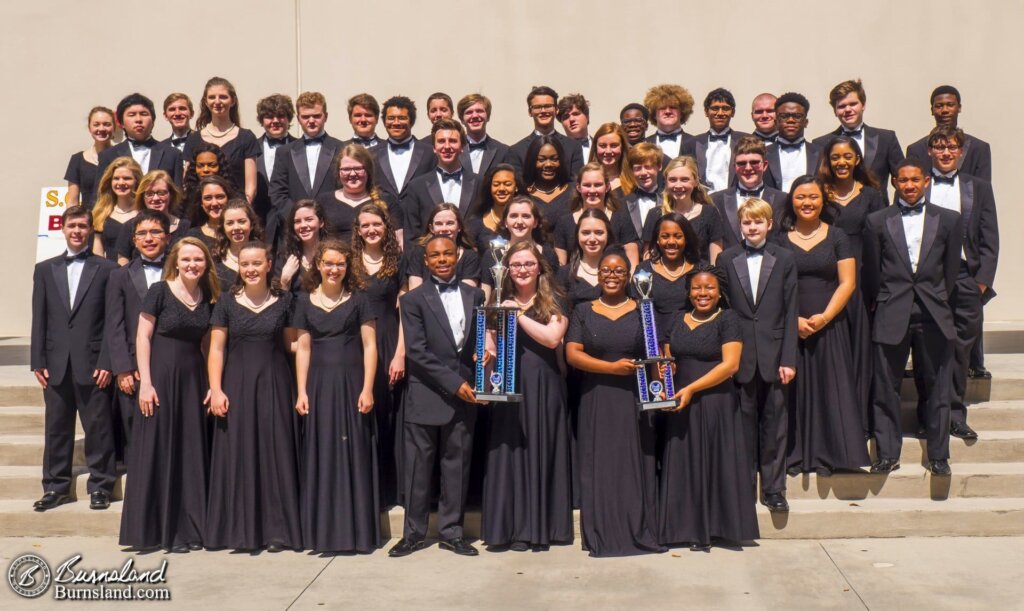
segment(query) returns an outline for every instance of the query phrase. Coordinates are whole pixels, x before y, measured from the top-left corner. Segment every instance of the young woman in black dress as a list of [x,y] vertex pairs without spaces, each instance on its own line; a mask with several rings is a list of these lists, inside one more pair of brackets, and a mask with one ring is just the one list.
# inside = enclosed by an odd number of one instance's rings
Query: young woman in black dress
[[189,135],[185,142],[183,153],[183,159],[190,160],[194,158],[193,148],[204,142],[216,145],[222,150],[230,171],[229,175],[234,189],[242,193],[250,203],[256,195],[257,183],[257,172],[256,159],[260,153],[259,144],[253,132],[240,126],[240,117],[237,94],[233,86],[228,80],[218,77],[214,77],[207,81],[200,102],[200,112],[196,122],[196,130]]
[[505,208],[515,195],[526,192],[526,187],[520,175],[511,164],[503,163],[492,166],[485,174],[480,184],[480,190],[466,215],[466,228],[471,241],[480,249],[500,232]]
[[619,204],[611,195],[610,186],[599,163],[591,161],[581,169],[572,200],[569,213],[559,218],[556,224],[553,240],[556,252],[561,266],[567,265],[569,254],[575,247],[576,228],[579,219],[585,210],[594,209],[601,210],[610,219]]
[[[181,201],[182,193],[165,170],[154,170],[144,175],[136,189],[135,204],[140,211],[144,208],[161,212],[167,215],[170,222],[169,244],[173,245],[179,238],[184,236],[191,226],[188,220],[180,218],[169,212],[177,209]],[[134,230],[137,219],[133,217],[121,232],[116,247],[118,265],[127,265],[134,257],[137,252],[134,245]]]
[[221,229],[216,248],[213,252],[216,271],[222,290],[227,291],[234,285],[238,274],[238,259],[242,246],[253,240],[261,241],[263,237],[262,227],[258,217],[247,201],[243,198],[236,198],[229,201],[222,215]]
[[219,175],[212,175],[201,178],[196,188],[196,196],[187,212],[191,227],[186,233],[187,236],[196,237],[204,241],[211,250],[215,249],[219,238],[223,212],[229,200],[235,197],[235,193],[229,183]]
[[[554,249],[549,242],[546,226],[542,219],[541,205],[531,197],[519,195],[513,198],[505,208],[498,234],[509,242],[509,247],[523,241],[532,241],[553,270],[557,270],[560,266]],[[487,242],[478,246],[481,250],[481,282],[485,297],[489,299],[494,283],[491,267],[496,263]]]
[[581,530],[583,547],[594,557],[625,556],[665,551],[657,541],[657,485],[654,429],[649,414],[638,414],[634,360],[644,355],[644,338],[637,304],[626,295],[630,277],[630,262],[622,249],[613,247],[600,259],[597,278],[602,292],[596,300],[579,304],[574,310],[565,340],[567,362],[576,370],[582,372],[578,438],[580,485]]
[[739,367],[742,345],[740,326],[732,311],[725,309],[724,274],[712,266],[702,263],[688,275],[688,309],[685,314],[678,313],[660,328],[666,355],[675,359],[673,366],[678,407],[668,412],[662,420],[664,445],[661,456],[659,511],[659,541],[667,547],[688,544],[693,551],[708,551],[715,537],[737,544],[759,538],[754,489],[750,483],[749,463],[746,459],[737,391],[732,379]]
[[376,319],[378,361],[374,387],[374,413],[377,425],[381,502],[384,507],[400,504],[402,443],[396,432],[402,430],[400,415],[402,383],[405,376],[405,346],[402,334],[398,309],[398,297],[404,290],[405,265],[400,246],[391,225],[388,212],[376,204],[368,203],[359,207],[353,239],[352,272],[358,275],[365,284],[363,292]]
[[503,283],[503,306],[518,308],[516,390],[523,395],[520,403],[491,405],[486,434],[487,455],[483,494],[481,538],[490,546],[518,551],[544,551],[552,544],[570,544],[573,538],[569,419],[567,410],[565,383],[560,370],[558,352],[568,325],[563,303],[564,297],[549,266],[531,241],[523,241],[511,246],[506,256],[508,271]]
[[886,207],[886,201],[877,181],[865,164],[857,141],[845,135],[832,137],[826,146],[818,172],[819,179],[824,186],[826,199],[837,213],[833,225],[847,234],[857,265],[857,286],[846,307],[847,319],[849,323],[858,402],[862,407],[862,420],[866,435],[872,431],[870,391],[873,373],[873,359],[871,337],[871,321],[861,293],[860,271],[862,252],[862,234],[866,218],[871,213]]
[[362,145],[353,143],[342,148],[335,157],[332,163],[331,170],[337,177],[339,188],[335,191],[322,194],[316,200],[323,208],[325,217],[332,236],[350,244],[357,209],[364,203],[374,203],[388,210],[393,228],[400,244],[403,243],[404,229],[404,215],[401,206],[392,200],[391,196],[380,191],[376,184],[375,175],[375,163],[373,157]]
[[239,254],[239,275],[232,291],[223,294],[214,307],[208,361],[211,413],[216,417],[212,437],[205,543],[207,547],[277,552],[286,549],[302,549],[299,503],[298,432],[293,379],[283,338],[291,308],[292,294],[270,286],[270,255],[264,243],[254,241],[244,245]]
[[67,182],[68,188],[65,197],[65,205],[69,207],[80,204],[91,210],[95,201],[98,155],[111,146],[115,128],[114,112],[107,107],[97,106],[90,110],[87,120],[88,129],[93,141],[92,146],[71,156],[64,177]]
[[668,163],[664,171],[665,183],[660,211],[656,209],[649,214],[645,223],[642,237],[645,247],[649,248],[654,239],[653,227],[660,216],[671,212],[679,213],[689,221],[698,237],[700,260],[714,263],[723,248],[723,222],[706,189],[699,181],[699,174],[696,162],[692,157],[679,157]]
[[312,269],[312,262],[320,241],[327,238],[330,234],[322,206],[314,200],[305,199],[294,202],[286,218],[287,231],[282,251],[278,253],[274,266],[273,275],[281,287],[294,293],[302,290],[302,277]]
[[363,293],[359,292],[359,277],[350,272],[351,248],[342,242],[330,238],[319,244],[310,274],[306,278],[306,291],[298,295],[290,326],[298,330],[296,356],[297,399],[295,409],[302,418],[304,432],[300,458],[301,486],[300,510],[304,547],[320,553],[371,553],[382,544],[381,516],[374,416],[370,412],[374,407],[373,386],[377,364],[375,317]]
[[481,275],[480,258],[465,231],[462,219],[457,205],[449,203],[442,203],[435,206],[427,220],[425,235],[416,240],[410,249],[406,258],[407,264],[406,275],[409,291],[421,285],[427,272],[423,261],[426,243],[436,236],[443,235],[452,239],[456,244],[458,251],[458,261],[455,276],[461,281],[475,287],[479,284]]
[[[600,125],[593,135],[594,145],[591,149],[589,163],[598,162],[603,171],[610,190],[618,198],[622,198],[627,187],[631,187],[636,185],[628,185],[630,174],[627,168],[626,157],[629,147],[628,139],[622,127],[618,123],[611,122]],[[623,184],[624,180],[628,184]]]
[[863,407],[858,404],[846,307],[856,287],[856,260],[846,233],[828,223],[835,217],[832,204],[826,202],[822,186],[813,176],[802,176],[793,182],[786,209],[781,220],[780,243],[794,253],[798,277],[798,332],[800,339],[795,388],[792,392],[786,469],[792,474],[814,472],[826,476],[837,470],[857,469],[871,464],[867,452],[862,419]]
[[676,212],[669,212],[651,224],[652,240],[649,250],[649,259],[642,262],[638,268],[652,273],[653,280],[651,298],[659,317],[670,317],[688,305],[688,292],[685,275],[700,262],[699,240],[690,222],[682,215]]
[[94,232],[93,253],[113,261],[117,261],[117,242],[125,225],[138,214],[139,209],[136,205],[136,193],[138,185],[142,178],[141,167],[130,157],[120,157],[111,162],[100,179],[97,194],[97,199],[93,212],[93,226]]
[[545,228],[549,233],[553,231],[559,219],[569,211],[569,204],[572,197],[573,188],[568,159],[559,140],[551,136],[540,136],[533,140],[526,152],[523,169],[523,179],[527,187],[526,193],[537,202],[542,211]]
[[201,549],[204,539],[209,459],[207,410],[204,406],[208,391],[202,345],[208,331],[212,311],[220,291],[211,263],[211,255],[203,242],[194,238],[183,238],[170,249],[165,268],[165,280],[154,284],[146,295],[138,326],[136,349],[140,382],[138,400],[141,416],[133,418],[132,443],[127,462],[132,476],[126,484],[119,543],[141,549],[156,547],[179,553]]
[[189,157],[184,159],[186,168],[182,180],[182,188],[184,196],[184,207],[189,210],[199,198],[198,185],[200,180],[209,176],[216,175],[224,178],[231,187],[231,191],[237,191],[226,157],[219,146],[201,141],[193,146]]

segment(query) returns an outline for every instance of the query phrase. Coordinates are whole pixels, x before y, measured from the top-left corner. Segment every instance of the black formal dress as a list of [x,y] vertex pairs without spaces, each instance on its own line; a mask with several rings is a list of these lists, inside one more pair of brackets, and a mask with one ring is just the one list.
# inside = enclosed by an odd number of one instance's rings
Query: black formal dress
[[[797,373],[791,397],[787,466],[788,470],[809,473],[817,470],[856,469],[870,464],[864,437],[862,414],[854,379],[853,355],[846,312],[842,311],[822,329],[799,342]],[[806,318],[824,312],[839,284],[837,262],[855,257],[846,232],[824,224],[828,231],[826,237],[808,251],[793,243],[785,233],[779,236],[780,243],[794,254],[798,276],[798,316]]]
[[566,388],[558,364],[557,351],[541,345],[519,327],[517,334],[518,391],[524,396],[520,403],[491,404],[486,438],[487,456],[483,495],[481,537],[488,545],[503,545],[520,542],[535,546],[572,543],[573,534],[569,420],[566,405]]
[[[356,212],[361,205],[373,201],[368,197],[354,206],[337,198],[334,190],[319,194],[315,200],[320,203],[323,208],[330,235],[350,245],[357,217]],[[404,210],[394,199],[390,194],[382,193],[381,198],[387,206],[387,210],[390,216],[389,223],[392,229],[396,231],[404,228],[405,222]]]
[[96,184],[99,178],[97,174],[97,165],[89,162],[84,158],[84,153],[80,151],[71,156],[64,176],[64,180],[79,187],[81,205],[91,210],[95,204],[96,194]]
[[[581,530],[583,547],[594,557],[624,556],[665,551],[658,543],[656,452],[654,428],[649,414],[638,414],[635,376],[582,373],[578,439],[579,447]],[[594,312],[591,302],[583,302],[574,309],[565,341],[582,344],[584,352],[592,357],[606,361],[638,357],[644,353],[642,328],[638,312],[627,314],[614,321]]]
[[238,276],[238,271],[229,267],[221,260],[215,261],[215,271],[219,281],[221,294],[227,294],[232,292],[234,284]]
[[564,216],[570,214],[570,209],[571,201],[575,190],[574,185],[570,184],[564,191],[549,202],[544,201],[535,195],[529,195],[535,201],[540,212],[546,229],[549,234],[553,234],[560,219]]
[[[488,249],[489,242],[498,235],[498,231],[493,231],[485,224],[481,218],[476,216],[465,219],[465,230],[470,239],[476,247],[479,253],[482,253]],[[484,212],[485,217],[490,212]]]
[[196,226],[188,228],[182,237],[194,237],[204,242],[212,252],[217,246],[218,238],[209,236],[203,232],[201,226]]
[[204,541],[207,547],[253,550],[275,543],[294,549],[302,549],[299,503],[298,443],[293,377],[282,342],[282,332],[287,325],[292,296],[284,293],[258,314],[239,304],[233,294],[224,295],[218,301],[211,318],[211,326],[226,328],[228,337],[222,387],[229,400],[229,410],[224,418],[216,418],[212,435],[209,499],[206,519],[207,531]]
[[[695,544],[709,545],[715,537],[735,542],[749,541],[759,537],[754,490],[751,484],[736,386],[731,378],[718,385],[695,394],[687,407],[680,411],[666,414],[663,420],[665,442],[661,458],[659,511],[659,541],[665,545]],[[741,330],[734,312],[725,310],[713,319],[691,330],[679,312],[661,333],[668,341],[676,364],[675,387],[677,391],[707,373],[721,362],[723,344],[741,341]]]
[[381,515],[374,415],[358,412],[358,399],[362,390],[364,377],[361,325],[375,318],[364,295],[357,293],[329,313],[312,304],[308,293],[298,296],[290,327],[309,331],[312,343],[306,390],[309,402],[309,413],[303,419],[303,440],[300,459],[301,487],[300,508],[303,542],[305,547],[316,552],[347,552],[370,553],[381,545]]
[[[686,285],[686,274],[682,273],[675,279],[670,279],[655,271],[651,260],[641,262],[636,271],[644,270],[652,274],[651,298],[653,302],[659,326],[662,319],[667,317],[671,320],[671,316],[683,309],[689,302],[689,294]],[[630,288],[631,296],[637,297],[639,296],[631,294],[636,291],[631,283]]]
[[103,225],[103,230],[100,236],[101,242],[103,246],[105,258],[116,263],[117,259],[117,245],[123,231],[127,225],[131,224],[134,217],[125,223],[122,223],[108,216]]
[[[245,162],[248,158],[254,160],[262,154],[260,142],[251,130],[239,127],[237,136],[219,146],[230,169],[230,182],[237,192],[243,193],[245,186]],[[192,160],[194,153],[194,149],[204,141],[199,131],[193,131],[186,139],[182,155],[183,160]]]
[[[724,238],[724,228],[722,220],[717,208],[713,205],[701,205],[700,213],[696,217],[688,219],[700,241],[700,260],[710,262],[710,246],[712,242],[722,242]],[[654,234],[656,222],[664,215],[660,207],[651,211],[644,224],[642,239],[644,244],[649,244],[657,240]]]
[[204,402],[208,387],[201,342],[208,331],[213,305],[203,300],[192,311],[177,298],[164,281],[154,284],[146,295],[142,311],[156,318],[150,349],[150,375],[159,403],[151,417],[136,416],[133,420],[132,439],[128,461],[131,477],[126,483],[119,544],[141,548],[159,546],[165,548],[205,541],[205,518],[207,503],[207,475],[209,467],[208,419]]

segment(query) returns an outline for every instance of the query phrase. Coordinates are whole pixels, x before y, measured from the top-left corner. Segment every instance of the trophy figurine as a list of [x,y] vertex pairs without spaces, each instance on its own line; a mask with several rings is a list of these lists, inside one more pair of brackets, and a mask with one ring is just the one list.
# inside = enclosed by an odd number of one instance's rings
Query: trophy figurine
[[[663,356],[659,347],[653,302],[650,298],[653,282],[652,272],[645,270],[638,270],[633,277],[633,283],[640,297],[639,306],[643,332],[646,358],[635,359],[635,363],[641,366],[636,369],[636,374],[638,389],[638,405],[641,410],[672,408],[677,407],[677,402],[674,398],[675,393],[670,364],[673,360]],[[658,370],[664,365],[666,375],[663,380]],[[648,374],[653,370],[653,375]]]
[[[494,306],[480,306],[475,309],[476,353],[474,388],[477,399],[481,401],[513,403],[522,401],[522,395],[516,392],[516,370],[517,322],[518,308],[502,306],[502,285],[508,271],[504,261],[510,243],[499,235],[489,242],[489,249],[495,262],[491,269],[494,281]],[[494,329],[496,337],[496,356],[491,373],[487,376],[484,365],[485,347],[485,340],[489,319],[494,321]]]

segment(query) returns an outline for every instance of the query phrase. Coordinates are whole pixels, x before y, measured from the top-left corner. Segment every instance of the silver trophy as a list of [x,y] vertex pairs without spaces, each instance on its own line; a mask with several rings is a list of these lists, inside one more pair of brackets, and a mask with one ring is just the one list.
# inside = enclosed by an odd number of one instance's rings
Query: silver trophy
[[[636,371],[638,390],[638,405],[641,410],[672,408],[677,407],[677,401],[673,398],[675,394],[671,370],[669,364],[673,360],[663,356],[658,341],[654,304],[650,297],[653,286],[653,277],[652,272],[642,269],[635,273],[632,280],[639,296],[639,308],[643,330],[646,358],[635,359],[635,363],[641,366]],[[662,376],[660,372],[663,364],[666,375]]]
[[[498,236],[491,240],[488,246],[495,263],[491,268],[494,284],[495,305],[477,307],[475,311],[476,339],[475,392],[479,401],[512,403],[522,401],[522,395],[516,392],[516,364],[517,320],[518,308],[502,306],[502,286],[508,270],[504,260],[510,245],[505,238]],[[496,357],[490,376],[485,376],[484,358],[485,354],[485,340],[489,317],[495,321],[494,327],[496,332]],[[485,380],[490,383],[490,389],[486,387]]]

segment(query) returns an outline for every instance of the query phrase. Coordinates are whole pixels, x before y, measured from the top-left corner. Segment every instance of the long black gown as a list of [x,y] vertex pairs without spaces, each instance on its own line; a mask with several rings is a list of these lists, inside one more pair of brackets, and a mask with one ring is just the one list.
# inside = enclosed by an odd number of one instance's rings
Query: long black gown
[[312,342],[306,391],[309,401],[309,413],[303,419],[303,440],[300,459],[301,484],[300,513],[304,547],[317,552],[348,552],[371,553],[381,545],[380,499],[378,485],[376,437],[374,415],[358,413],[358,400],[364,377],[361,324],[374,318],[363,295],[357,293],[330,312],[313,305],[308,294],[298,295],[291,327],[309,331]]
[[67,182],[79,186],[81,204],[90,211],[94,206],[96,198],[96,184],[99,178],[97,174],[97,165],[85,160],[83,150],[71,155],[64,177]]
[[206,407],[203,403],[207,390],[205,361],[201,349],[202,340],[208,330],[213,304],[202,300],[193,312],[175,297],[164,281],[154,283],[147,294],[141,310],[157,319],[151,343],[150,374],[159,402],[152,417],[142,417],[140,413],[133,418],[132,439],[128,460],[131,477],[126,483],[119,544],[143,548],[157,546],[168,548],[184,544],[205,542],[204,528],[207,499],[207,474],[209,463]]
[[[800,340],[795,388],[790,396],[789,429],[787,456],[787,470],[807,473],[819,470],[853,469],[870,464],[863,430],[862,411],[855,385],[850,330],[844,310],[823,328],[806,339]],[[824,311],[838,286],[838,261],[854,257],[849,240],[844,232],[834,227],[829,227],[826,237],[808,251],[794,244],[784,232],[779,237],[780,243],[794,253],[798,275],[798,315],[805,318]]]
[[[689,405],[678,412],[667,413],[662,421],[665,429],[665,441],[661,463],[659,509],[659,541],[665,545],[695,544],[709,545],[714,537],[734,542],[750,541],[759,537],[754,489],[750,484],[749,463],[746,459],[737,391],[731,378],[718,385],[694,395]],[[741,341],[741,329],[733,312],[726,310],[713,319],[691,330],[679,312],[661,333],[668,339],[676,366],[674,382],[676,391],[706,374],[722,361],[722,345]]]
[[218,301],[211,319],[211,326],[227,328],[228,340],[222,386],[229,400],[229,410],[225,417],[216,419],[212,436],[209,500],[206,519],[207,533],[205,540],[208,547],[253,550],[275,543],[294,549],[302,549],[299,504],[298,446],[293,377],[283,345],[282,333],[288,322],[292,295],[284,293],[258,314],[239,304],[234,294],[223,295]]
[[506,545],[516,542],[537,546],[571,543],[573,539],[572,494],[570,459],[570,437],[565,385],[559,369],[557,351],[541,345],[519,327],[517,334],[518,391],[524,396],[520,403],[491,404],[486,435],[487,458],[483,492],[481,538],[489,545]]
[[[665,551],[657,539],[657,485],[654,428],[649,414],[638,414],[635,375],[623,376],[583,373],[578,436],[580,467],[581,530],[583,546],[594,557],[626,556]],[[627,314],[614,321],[594,312],[592,304],[584,302],[574,308],[565,342],[580,343],[588,356],[607,361],[638,357],[645,352],[639,312]]]

